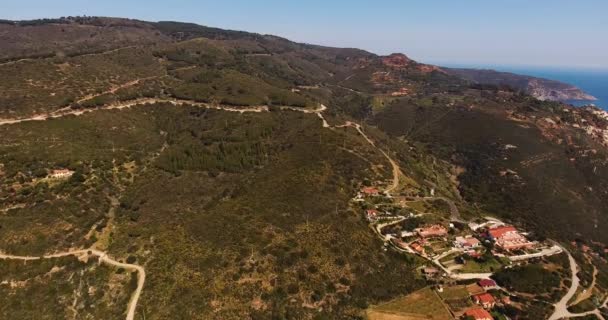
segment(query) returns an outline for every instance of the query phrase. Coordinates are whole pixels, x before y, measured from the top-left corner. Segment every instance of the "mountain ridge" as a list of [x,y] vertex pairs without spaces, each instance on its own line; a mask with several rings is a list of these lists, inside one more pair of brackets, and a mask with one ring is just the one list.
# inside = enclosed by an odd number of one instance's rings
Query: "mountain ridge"
[[488,84],[500,86],[503,85],[510,86],[517,90],[521,90],[541,100],[558,101],[578,100],[585,101],[595,101],[597,98],[570,84],[554,80],[508,72],[502,72],[491,69],[457,68],[444,68],[447,72],[461,77],[467,80],[482,84]]
[[[547,246],[553,239],[576,258],[580,268],[563,254],[533,259],[500,275],[501,286],[518,297],[515,304],[495,311],[520,319],[548,318],[556,301],[564,294],[578,268],[582,287],[589,288],[594,281],[598,297],[608,291],[608,236],[604,231],[608,224],[608,114],[593,107],[577,108],[560,102],[542,101],[515,87],[474,83],[398,54],[380,56],[363,50],[299,44],[283,38],[175,22],[149,22],[78,16],[67,23],[37,21],[14,25],[0,35],[0,51],[9,62],[0,64],[4,78],[0,85],[0,249],[5,257],[50,257],[27,262],[0,260],[0,288],[0,318],[125,318],[131,293],[141,294],[135,307],[135,319],[363,319],[377,306],[425,287],[456,282],[459,288],[481,277],[486,278],[511,265],[510,259],[492,256],[496,249],[476,226],[492,216],[525,231],[530,241]],[[479,258],[461,255],[464,265],[451,258],[453,276],[432,277],[434,261],[451,250],[456,236],[479,238]],[[86,252],[91,247],[123,264],[145,268],[145,285],[138,278],[138,273],[97,263],[102,256]],[[445,307],[455,311],[472,303],[467,292],[461,299],[445,299]],[[444,235],[436,239],[416,239],[419,228],[428,228]],[[52,253],[70,253],[76,247],[80,254],[54,259]],[[440,294],[427,290],[436,299]]]

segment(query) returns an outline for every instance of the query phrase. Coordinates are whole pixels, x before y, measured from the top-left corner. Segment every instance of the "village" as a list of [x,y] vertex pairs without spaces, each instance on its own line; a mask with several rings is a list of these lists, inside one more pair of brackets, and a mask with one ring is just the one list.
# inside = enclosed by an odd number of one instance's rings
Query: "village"
[[492,278],[494,273],[500,270],[526,264],[531,260],[552,256],[564,252],[560,246],[548,240],[540,240],[528,233],[493,217],[479,218],[473,221],[466,221],[428,205],[428,202],[448,202],[448,199],[434,197],[434,189],[429,197],[410,197],[394,196],[376,187],[362,187],[353,201],[359,205],[365,218],[385,244],[383,250],[394,250],[423,258],[427,263],[418,269],[420,275],[432,286],[413,295],[439,296],[451,319],[472,319],[479,320],[508,319],[495,308],[518,303],[511,300],[516,295],[501,287]]

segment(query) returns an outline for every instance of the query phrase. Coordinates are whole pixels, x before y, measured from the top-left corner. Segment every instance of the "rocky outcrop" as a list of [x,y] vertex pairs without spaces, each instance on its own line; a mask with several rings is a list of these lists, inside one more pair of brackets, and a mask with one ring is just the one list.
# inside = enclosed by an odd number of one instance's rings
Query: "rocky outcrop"
[[557,101],[578,100],[593,101],[597,99],[578,88],[572,85],[558,81],[505,72],[499,72],[494,70],[478,69],[448,68],[442,68],[448,73],[476,83],[510,87],[516,90],[523,91],[541,100]]
[[530,78],[528,82],[527,92],[533,96],[541,100],[557,101],[576,100],[581,100],[590,101],[597,100],[596,98],[584,92],[580,89],[572,85],[556,81],[538,78]]
[[390,55],[385,57],[382,57],[382,62],[385,66],[393,68],[405,68],[409,66],[410,64],[414,62],[413,60],[409,59],[406,55],[399,53],[394,53]]

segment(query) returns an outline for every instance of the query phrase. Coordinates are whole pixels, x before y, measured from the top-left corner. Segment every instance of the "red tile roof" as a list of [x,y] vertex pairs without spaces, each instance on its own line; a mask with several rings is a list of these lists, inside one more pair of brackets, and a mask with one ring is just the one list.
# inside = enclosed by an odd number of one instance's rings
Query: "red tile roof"
[[377,189],[373,187],[366,187],[362,189],[362,192],[366,194],[377,194],[379,193],[378,189]]
[[493,319],[490,313],[485,310],[482,308],[473,308],[466,310],[464,314],[467,316],[470,316],[477,320],[491,320]]
[[517,232],[516,228],[512,226],[503,226],[494,228],[487,230],[491,237],[495,238],[495,239],[503,237],[506,233],[513,232]]
[[495,299],[494,298],[491,294],[487,293],[483,293],[475,296],[475,300],[482,304],[493,303],[495,303]]
[[495,287],[497,285],[495,281],[491,279],[483,279],[478,282],[478,284],[482,287]]

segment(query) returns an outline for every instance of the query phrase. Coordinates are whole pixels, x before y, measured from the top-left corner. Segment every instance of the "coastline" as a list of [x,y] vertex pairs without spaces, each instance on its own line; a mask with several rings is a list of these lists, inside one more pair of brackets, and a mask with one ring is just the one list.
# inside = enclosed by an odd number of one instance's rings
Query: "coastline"
[[489,65],[457,64],[459,63],[447,64],[442,65],[454,68],[464,68],[487,69],[495,70],[501,72],[508,72],[516,74],[542,78],[561,82],[575,86],[587,94],[594,97],[597,100],[568,99],[561,101],[578,107],[592,105],[608,111],[608,69],[573,68],[559,67],[512,66],[506,65]]

